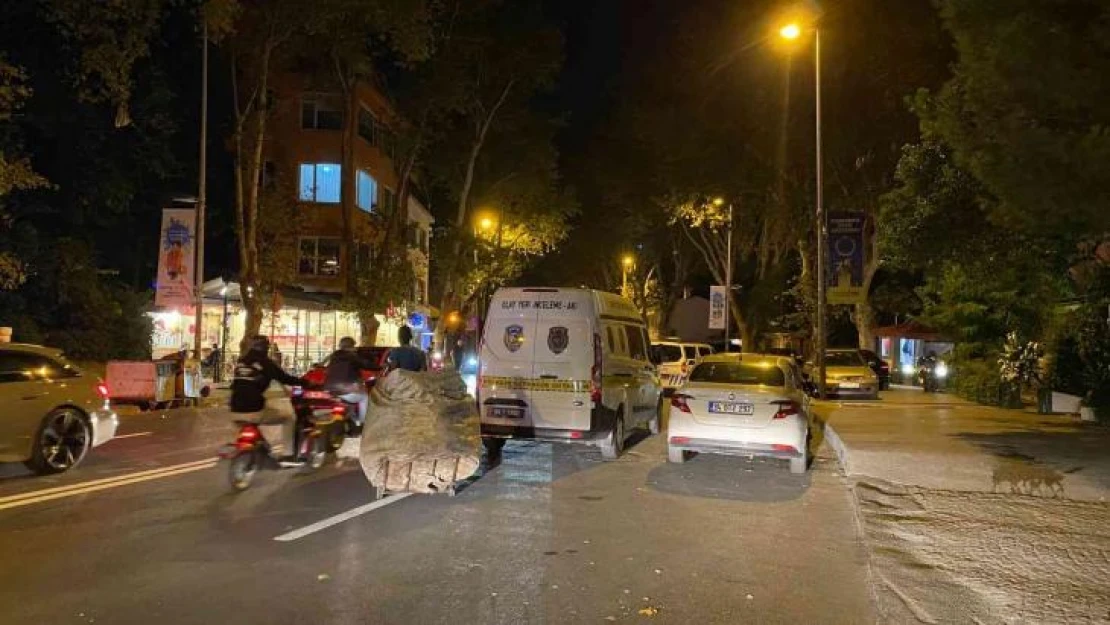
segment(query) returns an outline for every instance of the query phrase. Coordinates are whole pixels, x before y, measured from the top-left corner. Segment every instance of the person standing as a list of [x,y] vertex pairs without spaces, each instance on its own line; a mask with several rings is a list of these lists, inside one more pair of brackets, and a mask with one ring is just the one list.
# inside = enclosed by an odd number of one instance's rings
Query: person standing
[[388,357],[388,362],[391,369],[402,369],[415,372],[427,371],[428,367],[427,357],[423,351],[412,345],[413,332],[407,325],[401,327],[398,332],[400,346],[391,350]]

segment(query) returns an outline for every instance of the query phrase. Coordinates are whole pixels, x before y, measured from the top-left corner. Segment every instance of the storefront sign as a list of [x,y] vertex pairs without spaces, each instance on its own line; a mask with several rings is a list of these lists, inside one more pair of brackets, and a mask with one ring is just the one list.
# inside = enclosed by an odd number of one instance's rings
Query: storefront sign
[[864,264],[864,231],[865,215],[861,213],[830,213],[828,220],[828,236],[827,301],[831,304],[851,305],[864,302],[866,296],[863,286]]
[[171,309],[180,309],[194,305],[195,221],[195,211],[191,209],[164,209],[160,238],[158,271],[156,285],[155,306]]
[[719,330],[723,330],[726,326],[726,290],[724,286],[710,286],[710,301],[708,325],[708,329]]

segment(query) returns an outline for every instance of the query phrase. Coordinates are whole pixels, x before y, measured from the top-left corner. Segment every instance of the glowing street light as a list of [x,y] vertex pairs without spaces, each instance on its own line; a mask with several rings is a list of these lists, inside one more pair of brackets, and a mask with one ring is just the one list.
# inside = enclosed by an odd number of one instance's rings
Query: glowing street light
[[622,295],[627,294],[628,284],[628,275],[635,263],[635,258],[630,254],[626,254],[621,258],[622,272]]
[[493,228],[494,222],[492,218],[488,217],[482,217],[479,222],[479,228],[484,231],[488,231]]
[[[826,239],[827,227],[823,204],[823,166],[822,147],[821,64],[820,39],[819,30],[815,25],[812,29],[814,37],[815,87],[816,198],[817,250],[817,312],[816,361],[818,372],[818,383],[819,395],[823,400],[826,396],[826,373],[825,352],[827,336],[826,322],[827,312],[826,279],[825,275],[826,257]],[[788,40],[796,40],[802,35],[802,29],[797,22],[791,22],[781,27],[779,31],[780,36]]]

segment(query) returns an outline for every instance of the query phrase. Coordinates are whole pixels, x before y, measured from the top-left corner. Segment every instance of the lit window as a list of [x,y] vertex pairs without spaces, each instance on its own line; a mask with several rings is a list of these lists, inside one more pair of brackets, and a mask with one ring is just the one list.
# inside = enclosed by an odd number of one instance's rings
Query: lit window
[[325,163],[302,163],[299,168],[299,197],[301,201],[325,203],[339,203],[341,195],[341,168],[339,164]]
[[357,204],[359,208],[367,212],[372,212],[376,203],[377,197],[377,181],[367,172],[359,169],[357,179]]
[[317,276],[338,276],[340,272],[340,242],[339,238],[308,237],[300,239],[300,251],[298,265],[298,273],[302,275]]

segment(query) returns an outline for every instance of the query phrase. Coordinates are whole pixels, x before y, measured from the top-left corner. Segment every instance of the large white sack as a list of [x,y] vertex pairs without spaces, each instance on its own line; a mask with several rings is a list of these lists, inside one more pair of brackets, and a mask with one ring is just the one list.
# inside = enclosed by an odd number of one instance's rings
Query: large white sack
[[360,463],[366,476],[375,487],[385,486],[387,490],[426,493],[444,492],[457,481],[472,476],[479,467],[481,452],[479,417],[474,398],[467,394],[466,385],[455,371],[415,373],[397,369],[377,382],[370,395],[371,401],[359,451]]

